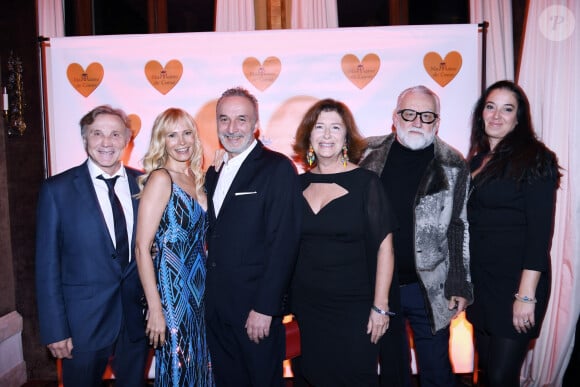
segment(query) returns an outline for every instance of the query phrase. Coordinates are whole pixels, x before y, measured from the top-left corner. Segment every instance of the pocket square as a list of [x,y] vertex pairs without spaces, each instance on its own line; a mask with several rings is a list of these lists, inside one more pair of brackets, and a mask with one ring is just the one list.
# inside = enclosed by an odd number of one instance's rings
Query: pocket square
[[257,192],[255,191],[249,191],[247,192],[237,192],[236,191],[235,196],[239,196],[248,195],[257,194]]

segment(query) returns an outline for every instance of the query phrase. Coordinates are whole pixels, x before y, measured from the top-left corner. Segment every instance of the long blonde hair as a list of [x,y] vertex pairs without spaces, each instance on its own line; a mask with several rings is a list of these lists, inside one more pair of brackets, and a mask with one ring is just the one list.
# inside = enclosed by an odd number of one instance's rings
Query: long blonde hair
[[164,167],[168,157],[165,146],[165,140],[167,133],[176,127],[181,125],[192,130],[194,138],[193,152],[190,160],[190,164],[189,168],[193,175],[196,191],[196,195],[198,198],[204,194],[204,173],[202,168],[203,162],[203,150],[201,142],[198,135],[197,126],[192,116],[182,109],[176,108],[169,108],[155,118],[152,129],[149,147],[143,159],[144,174],[138,178],[139,187],[142,193],[144,185],[152,171]]

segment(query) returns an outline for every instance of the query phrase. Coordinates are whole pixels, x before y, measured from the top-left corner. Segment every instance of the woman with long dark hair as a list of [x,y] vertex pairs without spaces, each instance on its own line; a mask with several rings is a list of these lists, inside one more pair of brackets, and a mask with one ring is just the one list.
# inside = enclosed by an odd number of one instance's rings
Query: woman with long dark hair
[[529,102],[523,90],[511,81],[499,81],[488,88],[477,102],[473,113],[470,150],[468,156],[473,182],[468,204],[468,217],[470,229],[471,274],[474,287],[474,303],[467,310],[467,316],[474,328],[474,338],[477,354],[480,385],[506,387],[519,385],[520,370],[531,340],[538,337],[547,306],[550,290],[550,253],[556,192],[559,185],[560,173],[556,155],[537,139],[532,125]]

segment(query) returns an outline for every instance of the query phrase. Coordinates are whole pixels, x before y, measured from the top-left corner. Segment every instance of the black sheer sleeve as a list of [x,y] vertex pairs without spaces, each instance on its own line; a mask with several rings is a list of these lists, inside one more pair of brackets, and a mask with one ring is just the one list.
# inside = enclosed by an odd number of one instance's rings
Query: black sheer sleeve
[[364,204],[366,215],[366,232],[365,239],[367,260],[372,283],[375,283],[378,250],[380,245],[387,235],[395,230],[398,226],[392,207],[385,193],[381,182],[375,174],[369,173],[370,178],[365,196],[365,200]]

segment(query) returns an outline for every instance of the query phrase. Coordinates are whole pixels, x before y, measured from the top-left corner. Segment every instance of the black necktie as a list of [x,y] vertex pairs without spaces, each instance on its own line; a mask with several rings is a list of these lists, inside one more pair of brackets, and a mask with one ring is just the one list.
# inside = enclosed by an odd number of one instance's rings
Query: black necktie
[[113,214],[116,245],[116,249],[118,261],[123,269],[125,268],[129,261],[129,247],[126,220],[121,203],[115,192],[114,187],[119,176],[115,176],[109,179],[108,179],[100,175],[96,178],[102,179],[107,185],[108,189],[108,194]]

